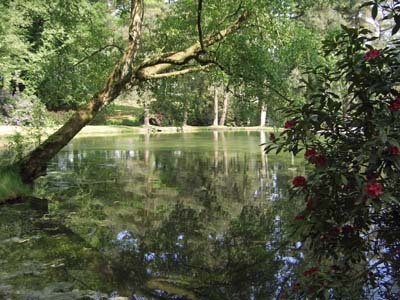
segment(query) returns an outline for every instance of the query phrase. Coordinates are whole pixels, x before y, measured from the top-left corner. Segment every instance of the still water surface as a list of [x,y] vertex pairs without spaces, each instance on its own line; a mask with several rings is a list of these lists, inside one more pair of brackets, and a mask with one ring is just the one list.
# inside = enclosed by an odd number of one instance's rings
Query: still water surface
[[287,155],[265,155],[260,144],[267,140],[264,132],[216,132],[154,135],[130,135],[76,138],[52,160],[48,168],[48,175],[38,181],[36,195],[49,200],[48,210],[26,208],[5,208],[0,211],[0,298],[8,296],[12,299],[54,299],[57,293],[72,295],[70,299],[79,299],[78,290],[88,290],[106,294],[134,297],[138,299],[274,299],[280,294],[285,275],[296,262],[298,254],[284,253],[276,249],[282,234],[282,219],[293,216],[296,207],[287,203],[287,187],[291,177],[304,172],[303,163]]

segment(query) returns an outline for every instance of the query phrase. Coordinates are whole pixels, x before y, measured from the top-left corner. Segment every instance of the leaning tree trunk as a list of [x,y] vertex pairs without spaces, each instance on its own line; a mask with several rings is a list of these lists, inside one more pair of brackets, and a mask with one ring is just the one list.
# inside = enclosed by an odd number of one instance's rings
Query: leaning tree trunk
[[219,123],[220,126],[224,126],[225,124],[228,109],[229,99],[229,91],[227,90],[224,91],[223,100],[223,105],[221,117]]
[[[86,104],[79,108],[65,124],[40,145],[18,163],[21,177],[25,183],[31,183],[37,178],[45,173],[48,161],[54,157],[81,129],[91,121],[101,108],[112,102],[116,98],[125,90],[134,86],[145,80],[177,76],[206,69],[212,65],[212,63],[205,64],[203,63],[197,66],[191,66],[177,70],[173,70],[178,66],[184,66],[194,60],[199,61],[199,57],[204,51],[199,41],[183,50],[172,53],[167,53],[150,58],[134,66],[134,61],[138,50],[142,24],[143,14],[143,0],[131,0],[131,13],[129,31],[129,45],[119,62],[115,66],[111,74],[107,79],[104,86],[101,91],[97,92]],[[226,36],[239,29],[241,24],[247,19],[247,12],[238,17],[238,19],[225,29],[210,35],[203,40],[203,46],[208,47],[219,41],[223,40]]]
[[20,165],[20,170],[21,176],[24,182],[29,183],[38,177],[44,174],[48,161],[56,155],[83,127],[89,123],[101,108],[112,101],[119,96],[122,91],[131,80],[132,76],[132,65],[138,49],[141,32],[143,11],[143,0],[132,0],[131,15],[129,30],[129,46],[120,60],[116,65],[107,80],[102,90],[94,95],[86,104],[79,108],[69,120],[59,129],[27,156],[23,160]]

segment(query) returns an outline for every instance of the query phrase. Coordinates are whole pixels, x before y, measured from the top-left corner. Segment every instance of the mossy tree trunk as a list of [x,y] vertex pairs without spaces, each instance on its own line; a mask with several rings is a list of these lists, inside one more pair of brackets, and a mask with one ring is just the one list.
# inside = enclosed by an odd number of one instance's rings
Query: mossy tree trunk
[[[206,69],[215,64],[208,62],[201,61],[200,55],[204,53],[199,41],[187,48],[180,51],[158,55],[141,62],[136,62],[135,59],[139,46],[143,16],[143,0],[131,0],[131,11],[129,31],[129,44],[120,60],[116,65],[105,83],[103,88],[92,97],[85,105],[81,106],[65,124],[40,145],[25,157],[18,164],[22,180],[26,183],[31,183],[37,178],[45,174],[47,163],[86,125],[93,119],[100,109],[110,103],[123,92],[137,85],[142,81],[153,79],[163,78],[177,76]],[[223,30],[210,35],[204,38],[202,43],[204,47],[208,47],[222,40],[228,35],[238,30],[247,17],[247,13],[243,13],[232,24]]]

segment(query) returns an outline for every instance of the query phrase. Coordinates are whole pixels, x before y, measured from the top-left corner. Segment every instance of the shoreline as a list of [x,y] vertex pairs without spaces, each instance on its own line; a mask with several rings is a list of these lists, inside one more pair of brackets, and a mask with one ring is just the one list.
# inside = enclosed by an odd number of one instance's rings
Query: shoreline
[[[212,126],[198,126],[172,127],[160,127],[158,126],[140,127],[113,125],[87,125],[75,137],[105,135],[103,136],[119,134],[145,134],[149,133],[153,134],[176,133],[204,132],[215,131],[274,131],[274,127],[262,127],[258,126],[244,127]],[[6,138],[18,133],[27,134],[30,128],[19,126],[0,125],[0,138]],[[45,135],[49,135],[56,131],[59,127],[49,127],[44,129]]]

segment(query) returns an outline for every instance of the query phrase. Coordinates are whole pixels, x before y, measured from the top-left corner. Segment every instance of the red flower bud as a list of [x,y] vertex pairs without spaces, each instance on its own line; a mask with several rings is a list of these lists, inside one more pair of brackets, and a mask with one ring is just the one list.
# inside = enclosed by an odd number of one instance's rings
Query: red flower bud
[[312,149],[307,149],[305,152],[304,157],[307,159],[315,157],[317,153],[315,149],[316,148],[310,148]]
[[365,53],[364,57],[363,57],[365,61],[369,61],[378,57],[382,55],[381,54],[380,50],[372,49]]
[[293,120],[289,120],[285,122],[284,127],[285,129],[289,129],[293,127],[294,125],[295,127],[296,121],[295,119],[291,119]]
[[275,134],[274,133],[270,133],[269,138],[270,141],[274,141],[276,138]]
[[306,186],[307,182],[305,177],[301,176],[297,176],[293,178],[292,183],[294,187]]

